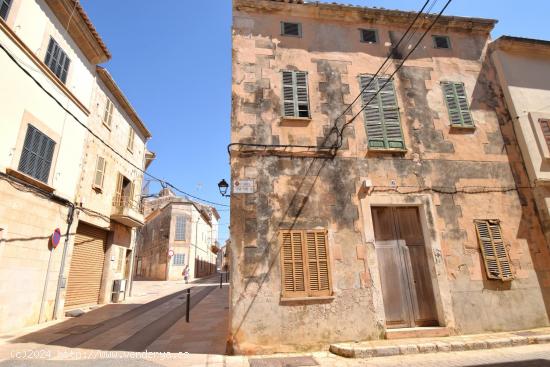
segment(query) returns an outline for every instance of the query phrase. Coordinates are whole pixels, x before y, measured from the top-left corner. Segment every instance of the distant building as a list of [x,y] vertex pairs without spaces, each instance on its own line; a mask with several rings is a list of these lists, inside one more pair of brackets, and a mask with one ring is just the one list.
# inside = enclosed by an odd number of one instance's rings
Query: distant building
[[215,208],[200,204],[177,196],[169,189],[162,189],[157,198],[149,198],[144,200],[145,225],[140,230],[138,251],[136,255],[137,261],[135,272],[136,277],[140,279],[159,280],[174,280],[183,279],[183,269],[188,266],[190,280],[212,274],[216,271],[216,254],[212,251],[212,247],[217,245],[219,215]]
[[[65,310],[110,302],[115,280],[129,279],[137,228],[143,223],[143,215],[139,206],[139,197],[143,170],[155,156],[145,148],[150,133],[106,69],[98,66],[112,57],[78,0],[1,0],[0,5],[0,126],[0,278],[0,333],[62,316]],[[61,239],[54,250],[52,236],[55,229],[60,229]]]

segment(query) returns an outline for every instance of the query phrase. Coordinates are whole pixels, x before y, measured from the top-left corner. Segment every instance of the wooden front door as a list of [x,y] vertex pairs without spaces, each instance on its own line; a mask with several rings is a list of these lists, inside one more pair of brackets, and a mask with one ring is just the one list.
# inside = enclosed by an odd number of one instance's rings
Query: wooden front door
[[372,211],[375,237],[375,246],[377,255],[387,327],[392,328],[423,326],[438,326],[437,316],[431,278],[429,273],[427,257],[418,208],[414,207],[373,207]]

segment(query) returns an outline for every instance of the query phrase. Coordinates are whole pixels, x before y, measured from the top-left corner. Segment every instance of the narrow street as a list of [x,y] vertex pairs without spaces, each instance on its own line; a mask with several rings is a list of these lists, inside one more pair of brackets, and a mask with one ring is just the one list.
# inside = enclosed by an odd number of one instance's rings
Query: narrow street
[[[79,350],[140,352],[147,351],[155,352],[225,354],[228,314],[228,284],[219,289],[219,276],[212,276],[187,285],[183,281],[171,282],[135,282],[132,298],[123,303],[105,305],[78,317],[52,323],[42,328],[36,327],[26,333],[12,337],[8,335],[3,337],[0,346],[0,359],[19,358],[29,354],[33,350],[48,356],[53,353],[57,355],[62,351]],[[185,322],[187,288],[191,288],[190,323]]]

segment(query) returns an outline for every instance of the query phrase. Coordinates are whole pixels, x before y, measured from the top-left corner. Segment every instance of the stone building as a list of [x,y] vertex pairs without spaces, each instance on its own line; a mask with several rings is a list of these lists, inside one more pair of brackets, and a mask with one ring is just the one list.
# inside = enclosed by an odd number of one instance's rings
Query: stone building
[[150,134],[106,70],[97,65],[109,61],[111,54],[77,0],[2,0],[0,4],[0,87],[2,132],[0,136],[0,215],[0,273],[2,280],[0,291],[0,331],[6,331],[59,317],[66,310],[110,301],[113,280],[127,277],[130,257],[123,253],[133,247],[135,240],[132,228],[142,223],[143,215],[129,207],[130,200],[118,200],[138,195],[140,190],[128,191],[118,172],[140,188],[146,153],[145,144]]
[[182,280],[184,267],[189,266],[189,280],[206,276],[215,273],[216,255],[212,250],[212,246],[217,246],[219,215],[215,208],[200,204],[181,197],[177,197],[170,189],[162,189],[157,197],[144,199],[145,226],[141,227],[135,275],[141,279],[156,280]]
[[[388,337],[444,335],[520,329],[549,325],[550,295],[550,259],[509,114],[487,51],[495,20],[449,16],[442,16],[394,77],[388,78],[436,16],[420,18],[417,33],[392,52],[417,13],[302,1],[233,0],[233,80],[230,158],[232,179],[231,212],[231,343],[236,353],[256,353],[305,349],[331,342],[376,339]],[[379,75],[375,74],[390,53],[389,68]],[[363,95],[342,118],[337,119],[359,95]],[[235,184],[247,181],[247,191]]]

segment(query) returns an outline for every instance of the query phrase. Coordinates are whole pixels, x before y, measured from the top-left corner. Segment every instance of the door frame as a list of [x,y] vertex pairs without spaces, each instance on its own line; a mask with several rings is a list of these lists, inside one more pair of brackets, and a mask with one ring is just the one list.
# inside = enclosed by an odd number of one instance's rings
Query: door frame
[[374,230],[371,207],[418,207],[421,225],[425,243],[426,254],[429,267],[429,273],[432,280],[432,287],[434,295],[438,321],[440,327],[455,328],[454,314],[452,308],[452,300],[445,262],[441,248],[441,243],[436,225],[435,207],[431,195],[427,194],[413,194],[407,195],[386,193],[369,195],[363,192],[359,194],[360,207],[363,230],[363,238],[368,250],[368,263],[373,284],[373,301],[378,323],[386,330],[386,321],[382,293],[382,289],[375,246]]

